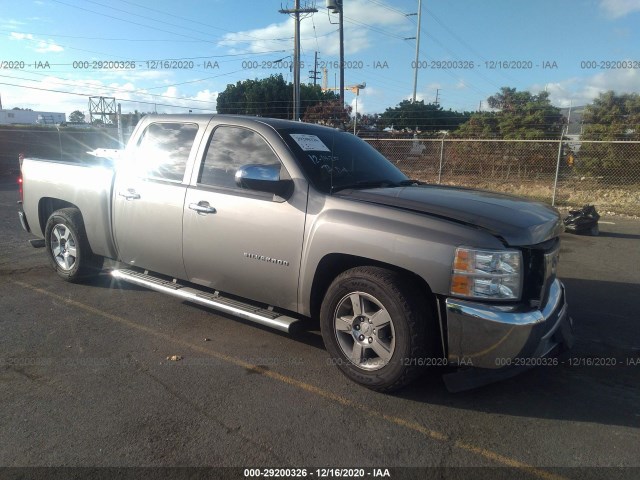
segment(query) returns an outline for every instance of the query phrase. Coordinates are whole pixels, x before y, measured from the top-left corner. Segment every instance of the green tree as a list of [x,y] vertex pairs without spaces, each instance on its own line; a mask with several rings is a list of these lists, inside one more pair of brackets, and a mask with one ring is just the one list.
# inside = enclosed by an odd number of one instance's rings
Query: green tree
[[85,116],[81,111],[77,110],[71,113],[68,118],[69,122],[74,123],[84,123],[85,121]]
[[[300,88],[301,104],[300,112],[305,112],[309,107],[326,102],[334,102],[339,101],[339,96],[337,93],[330,91],[323,91],[319,85],[305,84],[301,84]],[[349,107],[347,111],[351,112],[351,107]]]
[[315,123],[330,126],[336,128],[341,128],[346,127],[350,120],[351,106],[345,106],[341,104],[339,99],[317,103],[307,108],[303,116],[303,121],[311,123]]
[[[457,137],[471,139],[489,139],[532,140],[555,139],[560,137],[564,122],[560,109],[551,105],[548,92],[544,92],[534,95],[527,91],[518,92],[515,88],[503,87],[500,91],[488,98],[488,105],[495,111],[475,113],[453,133]],[[514,175],[523,178],[554,175],[556,162],[552,161],[557,151],[557,144],[540,142],[533,143],[513,142],[497,145],[491,142],[464,142],[451,146],[449,168],[458,168],[459,173],[483,175],[490,170],[492,178],[500,178],[507,180]],[[470,163],[470,158],[479,160]],[[470,166],[478,170],[469,170]]]
[[[286,82],[281,74],[261,79],[239,81],[235,84],[229,84],[224,91],[217,96],[217,113],[252,115],[285,119],[292,118],[293,104],[293,85]],[[331,92],[323,92],[319,86],[301,85],[301,112],[304,112],[306,108],[317,103],[335,99],[336,95]]]
[[474,113],[455,133],[458,137],[477,138],[531,139],[543,139],[558,138],[561,134],[564,122],[560,109],[551,105],[548,92],[541,92],[535,95],[527,91],[517,92],[515,88],[503,87],[500,91],[487,99],[489,107],[496,111],[489,112]]
[[[601,93],[584,111],[582,140],[621,141],[640,140],[640,95],[634,93],[617,94],[612,91]],[[640,179],[640,147],[636,144],[612,143],[583,143],[578,153],[577,169],[582,173],[604,176],[610,181],[617,177],[618,181]]]
[[583,114],[583,123],[584,127],[582,138],[586,140],[640,140],[640,95],[635,93],[617,94],[613,91],[607,91],[594,100],[592,104],[587,106]]
[[426,104],[422,101],[411,102],[410,100],[404,100],[398,106],[391,108],[387,108],[385,112],[380,115],[379,120],[380,125],[384,127],[389,127],[393,126],[396,129],[417,130],[431,132],[445,130],[452,130],[456,128],[461,124],[468,120],[470,114],[466,113],[455,112],[451,110],[443,110],[438,104]]

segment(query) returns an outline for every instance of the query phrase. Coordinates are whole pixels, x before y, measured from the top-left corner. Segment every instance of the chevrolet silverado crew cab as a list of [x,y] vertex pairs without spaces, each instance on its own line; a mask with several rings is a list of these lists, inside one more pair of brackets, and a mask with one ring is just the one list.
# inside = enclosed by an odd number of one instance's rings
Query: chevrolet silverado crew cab
[[44,245],[52,267],[65,280],[78,281],[100,271],[105,258],[115,260],[114,277],[287,332],[309,319],[317,319],[328,354],[341,371],[353,381],[379,391],[392,391],[412,381],[425,366],[449,365],[445,379],[450,390],[459,390],[505,377],[571,344],[572,322],[568,314],[564,286],[556,277],[562,219],[550,206],[502,194],[425,184],[409,179],[375,149],[352,134],[316,125],[265,118],[217,115],[150,115],[141,120],[127,145],[111,166],[26,158],[21,165],[22,182],[20,219],[24,229],[38,237],[31,243]]

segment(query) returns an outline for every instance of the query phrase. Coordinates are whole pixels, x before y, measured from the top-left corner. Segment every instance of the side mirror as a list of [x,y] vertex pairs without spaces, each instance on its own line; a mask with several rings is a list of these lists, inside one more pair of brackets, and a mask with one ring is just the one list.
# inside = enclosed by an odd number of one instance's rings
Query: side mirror
[[271,193],[286,198],[292,193],[293,187],[293,181],[289,179],[280,180],[280,174],[281,166],[278,164],[251,164],[240,167],[235,174],[235,181],[237,186],[241,188]]

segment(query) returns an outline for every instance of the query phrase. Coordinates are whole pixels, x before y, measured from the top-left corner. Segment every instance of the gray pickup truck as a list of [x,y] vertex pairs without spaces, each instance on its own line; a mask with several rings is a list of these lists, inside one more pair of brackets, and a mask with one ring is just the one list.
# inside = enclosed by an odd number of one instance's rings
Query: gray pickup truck
[[562,221],[550,206],[496,193],[424,184],[409,179],[370,145],[349,133],[316,125],[273,119],[216,115],[155,115],[143,117],[119,158],[104,166],[26,158],[21,165],[22,181],[20,219],[23,228],[38,237],[31,244],[44,246],[54,270],[65,280],[78,281],[100,272],[105,258],[115,260],[114,277],[287,332],[311,319],[319,320],[322,337],[331,359],[347,377],[371,389],[388,392],[408,384],[426,367],[447,365],[445,380],[450,390],[460,390],[510,376],[572,345],[572,321],[568,314],[564,286],[556,277]]

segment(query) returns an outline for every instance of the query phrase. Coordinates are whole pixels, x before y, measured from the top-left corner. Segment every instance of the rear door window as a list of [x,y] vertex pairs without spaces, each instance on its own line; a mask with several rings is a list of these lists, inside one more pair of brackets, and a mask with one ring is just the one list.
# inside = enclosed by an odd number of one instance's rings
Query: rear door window
[[185,172],[187,163],[198,129],[198,125],[193,123],[169,123],[159,122],[148,125],[138,143],[134,160],[139,174],[149,179],[162,180],[174,182],[182,182]]

